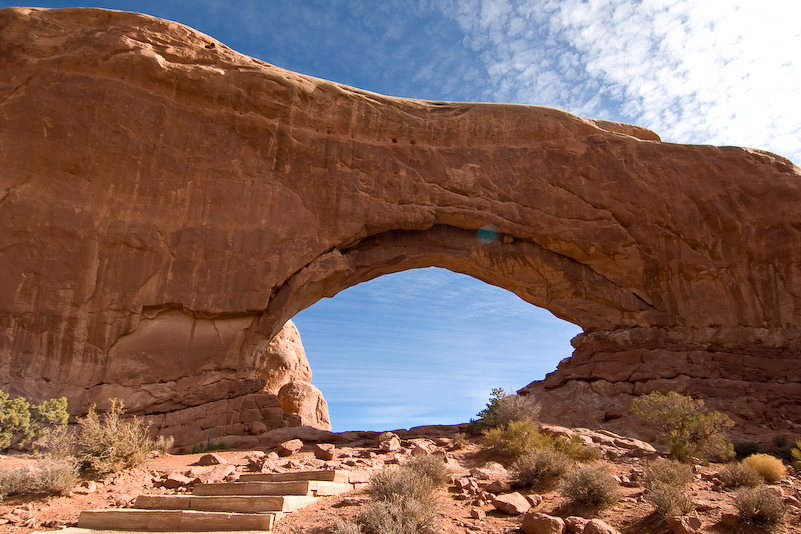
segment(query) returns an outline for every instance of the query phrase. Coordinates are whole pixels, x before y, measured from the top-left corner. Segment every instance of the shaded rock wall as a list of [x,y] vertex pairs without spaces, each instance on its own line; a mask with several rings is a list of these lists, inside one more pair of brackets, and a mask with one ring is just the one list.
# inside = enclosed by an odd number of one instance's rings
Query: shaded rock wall
[[[557,110],[531,106],[445,103],[390,98],[289,72],[234,52],[213,39],[178,24],[141,15],[97,10],[0,10],[0,213],[5,228],[0,237],[0,369],[1,385],[35,398],[68,392],[83,403],[110,387],[133,387],[148,358],[165,359],[165,372],[173,376],[183,364],[220,366],[245,384],[250,378],[238,374],[296,312],[343,289],[381,275],[415,267],[441,266],[507,289],[583,328],[575,353],[542,387],[552,391],[602,381],[644,392],[669,380],[684,380],[690,393],[728,396],[729,402],[762,406],[747,421],[792,429],[800,420],[782,409],[801,400],[794,382],[801,330],[801,182],[798,168],[779,156],[745,148],[674,145],[641,128],[582,118]],[[158,391],[137,392],[141,406],[160,398]],[[716,387],[720,380],[738,383],[737,390]],[[491,229],[492,239],[476,239],[481,228]],[[180,385],[181,395],[192,397],[194,387]]]

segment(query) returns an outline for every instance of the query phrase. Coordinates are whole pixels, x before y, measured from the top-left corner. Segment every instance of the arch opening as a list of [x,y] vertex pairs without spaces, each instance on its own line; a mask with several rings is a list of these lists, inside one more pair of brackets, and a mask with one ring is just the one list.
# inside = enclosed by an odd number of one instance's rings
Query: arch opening
[[569,340],[581,332],[580,328],[520,299],[516,295],[473,278],[440,268],[409,269],[380,277],[350,288],[331,299],[324,299],[291,318],[300,331],[315,383],[327,398],[333,431],[398,429],[424,425],[465,423],[482,409],[493,386],[514,391],[554,370],[557,363],[573,351]]

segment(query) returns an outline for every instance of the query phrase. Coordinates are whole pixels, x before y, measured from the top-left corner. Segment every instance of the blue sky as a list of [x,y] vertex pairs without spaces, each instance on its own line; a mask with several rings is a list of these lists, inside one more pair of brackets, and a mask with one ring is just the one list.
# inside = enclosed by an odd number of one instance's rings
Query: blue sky
[[[389,95],[437,100],[505,102],[553,106],[587,117],[626,122],[650,128],[670,142],[747,146],[769,150],[801,163],[801,3],[797,0],[524,0],[465,0],[323,1],[119,0],[106,2],[32,1],[24,5],[47,7],[93,6],[142,12],[188,24],[239,51],[284,68]],[[351,288],[300,313],[296,319],[318,385],[329,401],[334,429],[383,429],[465,421],[482,408],[492,387],[518,388],[541,377],[572,351],[568,340],[580,330],[525,303],[510,293],[447,271],[428,269],[391,275]],[[20,4],[0,1],[0,8]]]

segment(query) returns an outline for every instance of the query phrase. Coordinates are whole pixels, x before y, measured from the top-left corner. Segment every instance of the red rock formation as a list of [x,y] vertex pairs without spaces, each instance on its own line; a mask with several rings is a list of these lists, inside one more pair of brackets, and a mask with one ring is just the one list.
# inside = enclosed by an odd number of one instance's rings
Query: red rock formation
[[[234,52],[213,39],[178,24],[141,15],[97,10],[0,10],[0,162],[0,375],[3,387],[35,398],[66,393],[72,398],[97,399],[109,388],[132,385],[150,360],[160,360],[172,374],[186,362],[249,362],[296,312],[347,287],[385,274],[415,267],[441,266],[507,289],[585,329],[575,340],[576,352],[540,388],[554,393],[584,387],[637,392],[669,387],[718,398],[745,421],[779,430],[798,428],[801,391],[797,378],[801,316],[801,182],[798,167],[778,156],[744,148],[670,145],[642,128],[585,119],[557,110],[531,106],[445,103],[390,98],[289,72]],[[489,239],[476,239],[480,229],[490,229]],[[192,395],[191,381],[176,388]]]

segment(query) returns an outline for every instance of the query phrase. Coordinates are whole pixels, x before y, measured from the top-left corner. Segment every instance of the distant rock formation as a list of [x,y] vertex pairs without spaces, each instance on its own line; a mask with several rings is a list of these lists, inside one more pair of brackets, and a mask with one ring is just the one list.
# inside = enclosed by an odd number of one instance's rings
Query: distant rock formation
[[[555,400],[562,392],[591,391],[599,403],[585,417],[610,420],[627,395],[668,388],[713,398],[756,433],[801,429],[801,175],[797,166],[778,156],[751,149],[661,143],[655,133],[632,126],[588,120],[557,110],[532,106],[430,102],[387,97],[289,72],[234,52],[220,42],[176,23],[136,14],[88,9],[48,10],[13,8],[0,11],[0,221],[0,386],[35,399],[66,393],[77,407],[123,390],[126,402],[145,413],[170,414],[267,391],[280,397],[280,383],[294,373],[292,360],[261,370],[266,345],[295,313],[346,288],[381,275],[417,267],[441,266],[507,289],[585,330],[573,341],[577,351],[536,389]],[[320,402],[288,403],[318,417]]]

